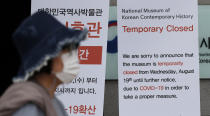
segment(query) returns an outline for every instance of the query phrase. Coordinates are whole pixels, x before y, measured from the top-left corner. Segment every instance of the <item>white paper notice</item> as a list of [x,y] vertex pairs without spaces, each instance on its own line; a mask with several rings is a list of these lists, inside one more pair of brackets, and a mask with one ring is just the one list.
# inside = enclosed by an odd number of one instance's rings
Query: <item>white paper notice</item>
[[106,56],[107,40],[108,20],[109,6],[109,1],[99,0],[32,0],[32,13],[43,10],[51,14],[65,25],[71,28],[82,30],[85,28],[89,30],[88,36],[86,41],[82,42],[80,47],[78,51],[80,63],[80,73],[76,79],[71,84],[63,86],[58,87],[55,94],[59,96],[57,97],[62,101],[65,106],[65,109],[69,116],[103,116],[104,91],[105,77]]
[[118,44],[118,48],[119,52],[118,57],[119,91],[119,112],[120,116],[200,116],[200,103],[199,80],[199,70],[198,47],[198,27],[197,0],[122,0],[118,0],[118,37],[119,35]]

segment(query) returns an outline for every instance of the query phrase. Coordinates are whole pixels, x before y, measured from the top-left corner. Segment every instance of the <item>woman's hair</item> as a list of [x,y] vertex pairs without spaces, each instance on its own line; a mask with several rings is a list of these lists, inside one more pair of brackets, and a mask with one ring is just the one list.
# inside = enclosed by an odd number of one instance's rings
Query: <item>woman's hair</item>
[[66,50],[71,51],[78,48],[79,47],[79,43],[69,43],[71,44],[67,44],[62,47],[62,50]]
[[52,59],[51,59],[47,61],[47,65],[42,67],[39,71],[35,71],[34,73],[30,78],[29,76],[29,81],[32,80],[34,80],[37,75],[42,73],[51,74],[52,68]]
[[[35,77],[39,74],[43,73],[50,74],[51,74],[52,68],[52,62],[53,64],[52,59],[51,59],[47,61],[47,65],[42,67],[39,71],[35,71],[33,75],[30,77],[29,76],[29,80],[33,80],[34,78]],[[62,48],[62,50],[66,50],[71,51],[75,49],[78,49],[79,45],[79,43],[73,43],[69,44],[65,44]]]

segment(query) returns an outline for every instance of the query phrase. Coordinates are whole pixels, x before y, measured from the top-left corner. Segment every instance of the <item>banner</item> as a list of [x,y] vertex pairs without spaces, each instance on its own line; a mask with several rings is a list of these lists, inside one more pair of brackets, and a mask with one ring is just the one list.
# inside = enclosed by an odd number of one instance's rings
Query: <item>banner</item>
[[117,35],[117,7],[115,6],[110,6],[109,9],[109,16],[108,33],[107,50],[107,54],[106,75],[106,80],[117,80],[118,78],[118,67],[117,63],[118,61],[118,57],[117,38],[118,38]]
[[210,70],[209,72],[210,68],[210,21],[209,23],[210,19],[210,5],[200,5],[199,8],[199,13],[198,11],[199,17],[199,45],[200,49],[199,53],[200,57],[200,78],[210,78]]
[[69,116],[87,116],[92,115],[99,116],[103,116],[104,89],[105,79],[106,54],[107,44],[108,17],[109,9],[109,1],[95,0],[87,0],[89,1],[80,0],[32,0],[32,4],[31,13],[44,10],[54,16],[65,25],[72,28],[82,30],[86,27],[89,31],[88,36],[86,41],[82,42],[78,52],[80,63],[81,72],[75,80],[71,84],[58,87],[56,91],[56,94],[60,100],[64,103],[66,110]]
[[117,11],[118,17],[118,51],[119,99],[119,116],[137,116],[141,115],[146,116],[200,116],[199,74],[198,37],[198,15],[197,0],[146,0],[118,0],[118,7]]

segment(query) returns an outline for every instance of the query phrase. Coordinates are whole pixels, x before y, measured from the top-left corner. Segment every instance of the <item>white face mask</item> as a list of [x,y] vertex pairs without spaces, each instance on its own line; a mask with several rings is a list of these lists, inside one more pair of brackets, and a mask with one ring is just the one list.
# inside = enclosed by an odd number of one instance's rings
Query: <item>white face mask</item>
[[63,68],[62,72],[55,73],[56,77],[64,83],[68,83],[72,82],[73,79],[75,79],[79,72],[79,64],[77,52],[77,49],[73,50],[72,49],[71,53],[66,53],[61,56],[64,68],[63,66]]

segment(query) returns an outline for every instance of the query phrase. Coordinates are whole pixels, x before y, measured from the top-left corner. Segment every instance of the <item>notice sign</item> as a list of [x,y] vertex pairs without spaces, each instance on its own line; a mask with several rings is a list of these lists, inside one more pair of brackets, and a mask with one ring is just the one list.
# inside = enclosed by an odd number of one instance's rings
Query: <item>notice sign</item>
[[32,0],[32,13],[39,11],[45,11],[49,13],[64,24],[67,27],[80,30],[84,30],[84,28],[88,29],[88,33],[87,38],[81,45],[78,50],[78,57],[80,61],[80,73],[76,79],[68,85],[61,86],[57,88],[56,93],[57,97],[64,103],[65,109],[69,116],[103,116],[104,91],[105,78],[106,60],[106,54],[108,22],[109,5],[109,1],[99,0]]
[[197,0],[140,0],[118,0],[118,52],[119,50],[118,57],[119,91],[119,112],[120,116],[196,116],[200,116],[200,106],[199,83],[199,78],[198,35],[198,27]]

